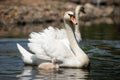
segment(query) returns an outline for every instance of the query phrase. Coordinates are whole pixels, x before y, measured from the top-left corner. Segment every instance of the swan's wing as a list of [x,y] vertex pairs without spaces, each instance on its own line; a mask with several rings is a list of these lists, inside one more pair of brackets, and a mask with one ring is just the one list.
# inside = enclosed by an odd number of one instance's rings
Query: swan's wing
[[56,30],[56,35],[57,37],[55,38],[60,39],[66,39],[67,37],[66,29],[56,29],[55,32]]
[[[50,26],[51,27],[49,27],[42,32],[36,33],[37,32],[32,32],[30,35],[30,39],[28,39],[30,42],[41,43],[41,38],[45,38],[54,39],[58,39],[62,40],[67,38],[66,30],[64,29],[62,29],[54,28]],[[40,39],[40,40],[39,41],[39,39]],[[69,44],[69,41],[68,42]]]
[[[43,50],[43,45],[50,40],[51,40],[56,37],[55,33],[56,35],[55,31],[56,32],[54,28],[50,27],[46,29],[42,32],[36,33],[37,32],[32,32],[30,35],[30,39],[27,39],[31,42],[27,44],[29,45],[28,46],[32,52],[33,52],[40,55],[47,55],[44,49]],[[37,56],[38,56],[38,55],[37,54]]]
[[47,55],[46,54],[43,48],[40,48],[42,47],[38,44],[34,43],[28,43],[28,46],[32,52],[34,52],[37,58],[45,60],[51,61],[51,57]]
[[[69,47],[69,43],[67,39],[66,40],[64,33],[65,35],[64,29],[63,32],[57,29],[55,29],[51,27],[48,27],[50,28],[44,30],[43,32],[35,33],[35,32],[30,34],[30,38],[31,37],[29,40],[30,42],[28,45],[31,51],[35,53],[37,56],[40,55],[45,55],[49,57],[55,57],[60,60],[61,60],[67,57],[71,57],[72,56],[72,52]],[[63,37],[62,35],[63,33]]]

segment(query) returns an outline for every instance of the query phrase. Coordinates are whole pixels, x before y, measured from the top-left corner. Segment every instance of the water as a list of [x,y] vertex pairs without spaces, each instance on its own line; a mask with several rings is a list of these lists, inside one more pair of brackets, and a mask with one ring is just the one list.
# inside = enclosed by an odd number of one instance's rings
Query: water
[[[74,69],[60,68],[60,70],[51,72],[41,71],[43,70],[39,71],[37,68],[37,66],[28,66],[30,65],[24,66],[20,53],[19,53],[17,48],[16,45],[17,42],[21,44],[22,46],[28,50],[28,48],[26,44],[28,42],[27,39],[13,39],[15,38],[9,39],[1,39],[0,42],[0,80],[120,80],[120,36],[119,38],[120,33],[118,29],[118,27],[113,28],[112,26],[107,27],[109,26],[98,28],[101,26],[98,26],[94,27],[82,27],[82,31],[84,39],[80,44],[81,48],[88,54],[91,61],[91,66],[90,70],[84,69]],[[104,37],[102,36],[105,35]]]

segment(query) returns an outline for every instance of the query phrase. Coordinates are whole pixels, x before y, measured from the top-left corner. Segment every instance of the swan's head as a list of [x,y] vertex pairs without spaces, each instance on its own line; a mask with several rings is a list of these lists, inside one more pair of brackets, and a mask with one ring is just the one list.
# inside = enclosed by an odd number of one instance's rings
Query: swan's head
[[86,13],[85,10],[84,6],[80,5],[79,4],[76,8],[76,10],[80,10],[80,12],[85,13]]
[[67,21],[69,21],[76,25],[77,23],[73,12],[71,11],[67,11],[66,13],[65,11],[64,19]]

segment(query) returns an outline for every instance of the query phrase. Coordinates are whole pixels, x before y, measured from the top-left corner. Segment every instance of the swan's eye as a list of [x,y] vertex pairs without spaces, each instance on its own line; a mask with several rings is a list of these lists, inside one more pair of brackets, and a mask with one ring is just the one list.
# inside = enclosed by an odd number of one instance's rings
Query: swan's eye
[[71,16],[71,14],[67,14],[70,16]]
[[69,16],[75,18],[75,16],[71,14],[68,14]]

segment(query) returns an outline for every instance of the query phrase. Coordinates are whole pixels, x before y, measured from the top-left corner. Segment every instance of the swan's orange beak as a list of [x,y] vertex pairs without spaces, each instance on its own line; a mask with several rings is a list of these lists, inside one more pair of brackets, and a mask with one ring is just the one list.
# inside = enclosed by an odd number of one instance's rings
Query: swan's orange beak
[[76,20],[74,16],[71,16],[70,19],[71,20],[73,24],[77,25],[77,24]]

